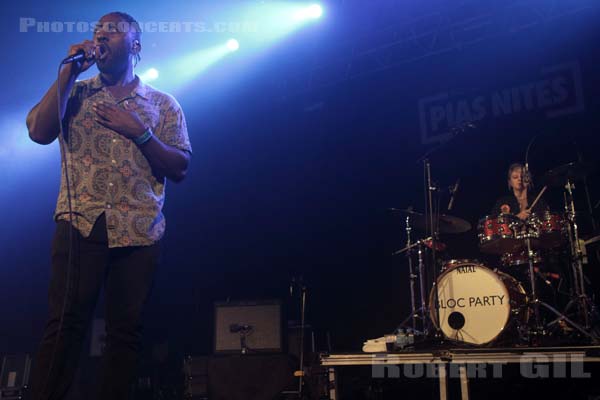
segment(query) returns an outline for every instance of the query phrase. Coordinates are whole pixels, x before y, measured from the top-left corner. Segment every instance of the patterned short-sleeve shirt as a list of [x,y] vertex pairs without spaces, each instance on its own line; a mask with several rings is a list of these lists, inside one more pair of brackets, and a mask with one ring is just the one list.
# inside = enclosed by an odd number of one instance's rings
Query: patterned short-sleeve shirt
[[[102,213],[106,214],[108,243],[109,247],[144,246],[153,244],[161,238],[165,229],[165,219],[162,212],[165,196],[165,179],[154,176],[147,160],[138,147],[129,139],[95,121],[95,114],[92,109],[93,103],[104,102],[124,107],[125,103],[138,114],[146,126],[150,127],[157,138],[166,144],[191,153],[191,146],[182,109],[174,98],[153,88],[137,79],[138,84],[129,95],[121,99],[115,99],[98,76],[87,80],[76,82],[72,90],[63,124],[65,137],[59,137],[67,162],[74,225],[84,237],[89,236],[95,222]],[[69,220],[69,212],[65,166],[63,162],[60,188],[55,215],[55,220]]]

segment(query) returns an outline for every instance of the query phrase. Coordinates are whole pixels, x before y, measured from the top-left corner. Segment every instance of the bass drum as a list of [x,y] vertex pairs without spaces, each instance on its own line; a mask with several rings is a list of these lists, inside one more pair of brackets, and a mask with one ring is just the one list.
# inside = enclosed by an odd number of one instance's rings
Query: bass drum
[[485,345],[496,340],[505,332],[516,324],[525,324],[529,316],[527,305],[527,296],[521,284],[508,274],[493,271],[480,263],[466,261],[462,263],[455,263],[438,277],[437,284],[438,299],[435,299],[435,287],[430,293],[429,305],[436,305],[431,307],[430,316],[435,326],[441,330],[445,337],[451,340],[476,345]]

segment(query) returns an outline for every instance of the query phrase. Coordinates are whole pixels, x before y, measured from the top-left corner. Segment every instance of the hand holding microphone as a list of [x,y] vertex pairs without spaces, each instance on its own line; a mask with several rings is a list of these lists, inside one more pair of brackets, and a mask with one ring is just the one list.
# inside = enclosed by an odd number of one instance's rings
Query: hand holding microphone
[[93,41],[89,40],[86,40],[81,43],[72,45],[69,50],[69,56],[62,61],[62,64],[70,64],[74,65],[75,70],[71,70],[71,73],[79,74],[83,72],[93,65],[95,62],[97,47]]

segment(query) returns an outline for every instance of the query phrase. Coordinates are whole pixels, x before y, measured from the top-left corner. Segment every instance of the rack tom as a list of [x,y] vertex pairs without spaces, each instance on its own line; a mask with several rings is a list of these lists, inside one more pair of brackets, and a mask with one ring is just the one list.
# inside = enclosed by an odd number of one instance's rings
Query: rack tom
[[537,233],[537,239],[539,247],[545,248],[549,249],[559,247],[565,243],[567,236],[567,227],[566,222],[562,215],[558,213],[547,211],[540,214],[532,214],[531,218],[534,222],[534,226]]
[[517,216],[510,214],[501,214],[496,216],[489,215],[480,219],[478,225],[478,234],[480,250],[485,253],[494,254],[514,253],[520,250],[524,247],[523,240],[518,236],[519,228],[522,224]]

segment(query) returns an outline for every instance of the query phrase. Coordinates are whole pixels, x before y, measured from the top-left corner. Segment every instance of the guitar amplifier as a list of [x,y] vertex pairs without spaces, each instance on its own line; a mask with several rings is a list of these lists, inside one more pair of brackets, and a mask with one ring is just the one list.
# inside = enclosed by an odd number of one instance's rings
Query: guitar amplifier
[[282,351],[282,321],[281,302],[277,300],[259,300],[255,301],[214,302],[214,353],[248,353],[265,352],[278,353]]

